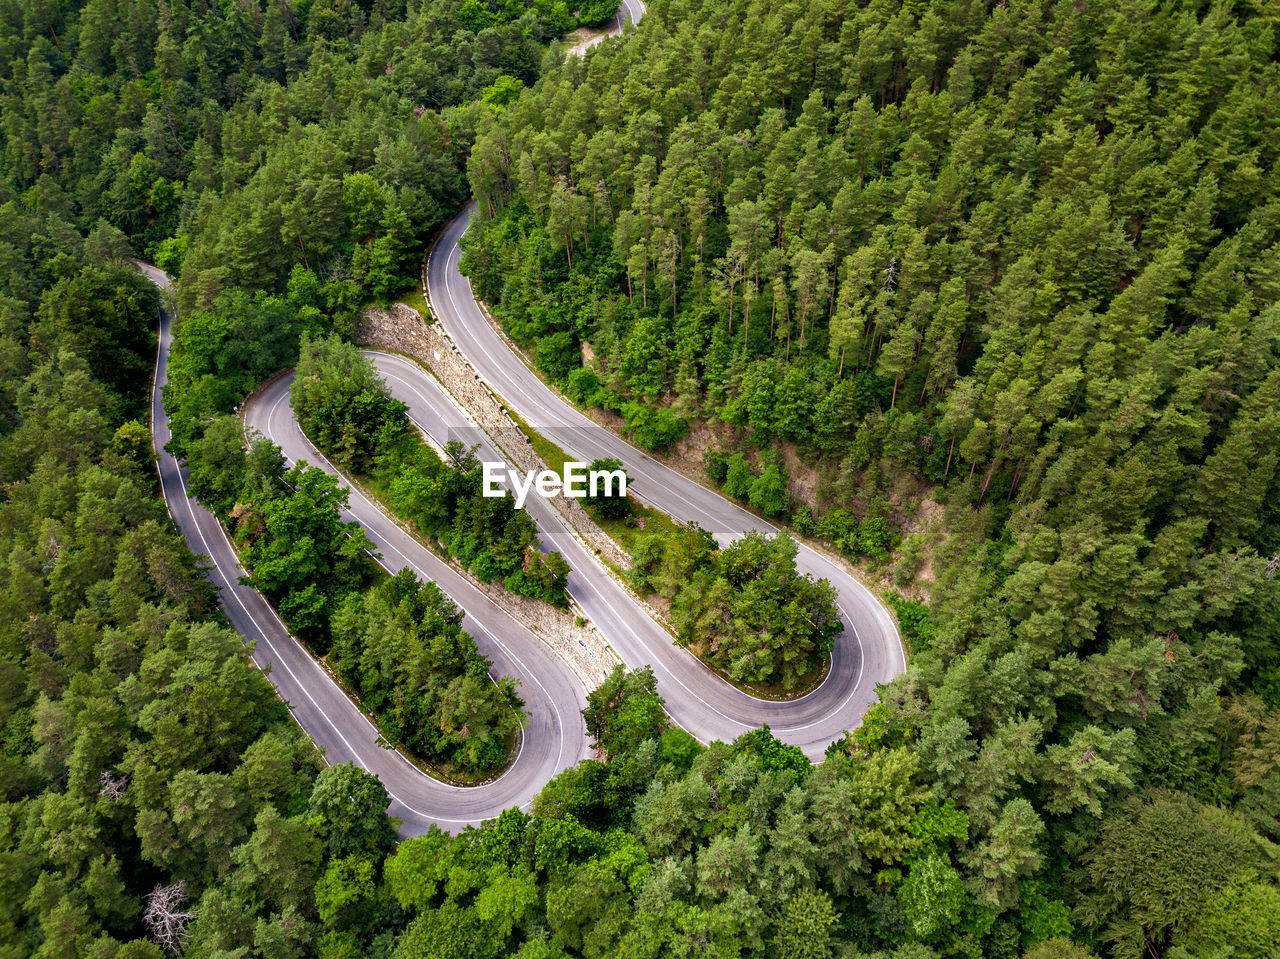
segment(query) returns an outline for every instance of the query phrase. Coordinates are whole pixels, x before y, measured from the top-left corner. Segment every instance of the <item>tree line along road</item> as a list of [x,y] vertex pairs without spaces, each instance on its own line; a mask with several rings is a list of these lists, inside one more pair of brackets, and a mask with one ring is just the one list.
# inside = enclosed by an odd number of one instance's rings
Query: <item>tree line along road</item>
[[[714,534],[722,546],[754,530],[774,534],[779,528],[669,467],[588,418],[535,374],[490,321],[474,297],[469,280],[459,272],[460,243],[476,207],[473,202],[446,227],[429,255],[424,271],[426,297],[438,322],[478,374],[503,401],[536,430],[579,459],[617,458],[630,476],[629,491],[648,504],[683,522],[696,522]],[[906,669],[905,652],[893,617],[877,597],[839,562],[801,542],[796,561],[798,570],[829,581],[836,589],[844,630],[833,652],[831,672],[818,691],[791,703],[758,704],[737,717],[771,724],[779,738],[802,747],[811,758],[818,759],[824,746],[846,729],[852,729],[876,698],[876,687]],[[664,683],[657,665],[661,690],[670,703],[680,698],[681,690]],[[614,645],[630,664],[629,651]],[[679,656],[692,659],[692,655],[678,650]],[[660,656],[651,644],[648,654]]]
[[[502,776],[482,786],[456,787],[437,781],[379,742],[376,729],[288,630],[261,594],[239,583],[239,562],[216,518],[187,495],[184,468],[162,449],[170,437],[161,397],[171,342],[170,317],[162,316],[152,407],[152,424],[162,488],[172,516],[194,552],[208,555],[226,613],[241,634],[256,643],[255,661],[265,669],[300,723],[334,763],[350,761],[378,775],[393,798],[391,812],[404,820],[404,834],[420,833],[433,823],[452,831],[494,816],[507,807],[527,804],[547,780],[589,754],[581,714],[586,694],[570,670],[531,631],[354,489],[347,518],[361,522],[391,572],[407,566],[437,583],[466,612],[465,626],[498,672],[519,679],[529,718],[516,760]],[[871,592],[838,563],[801,543],[796,566],[835,585],[845,632],[835,645],[830,672],[818,689],[790,703],[760,700],[730,685],[681,648],[577,538],[550,505],[536,496],[528,505],[547,547],[559,550],[571,564],[570,592],[628,666],[652,665],[672,717],[701,740],[728,739],[767,722],[777,736],[819,761],[828,743],[855,726],[876,697],[876,686],[905,669],[905,657],[892,617]],[[776,527],[661,463],[589,420],[536,376],[487,319],[458,268],[459,242],[474,208],[469,206],[446,228],[425,265],[425,294],[442,326],[483,380],[531,425],[583,460],[611,457],[623,461],[636,496],[677,519],[702,524],[724,544],[752,530],[776,533]],[[409,360],[384,354],[369,354],[394,395],[408,405],[412,420],[439,444],[470,427],[465,413],[431,376]],[[246,405],[245,422],[279,445],[290,460],[308,462],[338,473],[302,433],[288,401],[289,376],[275,380]],[[156,285],[168,286],[168,278],[153,267],[140,266]],[[480,436],[484,458],[503,458]]]
[[[729,740],[768,723],[777,737],[802,749],[812,760],[820,760],[831,742],[856,725],[876,693],[869,680],[858,638],[847,633],[837,642],[827,676],[817,689],[798,699],[785,702],[761,700],[723,680],[687,650],[674,646],[671,634],[653,618],[628,589],[606,570],[598,557],[571,532],[558,511],[543,497],[531,496],[526,506],[546,547],[560,551],[571,567],[568,591],[628,667],[652,666],[671,718],[701,741]],[[493,462],[505,460],[491,442],[470,425],[464,411],[433,377],[409,359],[370,351],[369,356],[394,397],[408,405],[410,419],[439,446],[460,437],[480,445],[479,458]],[[322,466],[346,485],[346,480],[303,434],[289,401],[290,376],[277,379],[246,403],[245,424],[281,447],[287,459]],[[419,570],[449,570],[447,579],[428,573],[467,610],[472,608],[465,591],[453,592],[464,581],[356,489],[352,489],[349,517],[364,525],[391,569],[411,559]],[[631,473],[634,450],[624,464]],[[644,495],[637,480],[628,486]]]
[[[452,832],[494,817],[508,807],[527,805],[548,780],[590,754],[581,710],[585,705],[585,690],[569,668],[522,624],[434,554],[411,539],[394,537],[399,528],[367,503],[358,517],[383,555],[382,563],[394,572],[407,564],[420,576],[434,580],[465,610],[464,627],[472,634],[481,653],[493,660],[495,672],[518,678],[528,717],[517,758],[502,776],[482,786],[456,787],[429,777],[399,753],[380,745],[378,731],[312,655],[291,635],[272,606],[259,592],[240,583],[242,567],[218,519],[187,494],[187,470],[163,449],[171,437],[162,398],[172,340],[170,315],[162,313],[151,403],[152,430],[162,491],[172,517],[193,552],[206,555],[213,564],[209,574],[231,623],[254,647],[254,661],[264,669],[300,724],[333,763],[351,762],[378,776],[393,799],[389,812],[402,820],[401,833],[407,836],[424,832],[433,824]],[[303,442],[307,461],[319,464],[324,460],[305,442],[291,413],[281,421],[297,432],[276,437],[283,447],[296,453]],[[157,268],[142,265],[143,272],[162,289],[170,283]],[[251,415],[264,407],[261,397],[248,408]],[[273,404],[280,398],[268,389]]]

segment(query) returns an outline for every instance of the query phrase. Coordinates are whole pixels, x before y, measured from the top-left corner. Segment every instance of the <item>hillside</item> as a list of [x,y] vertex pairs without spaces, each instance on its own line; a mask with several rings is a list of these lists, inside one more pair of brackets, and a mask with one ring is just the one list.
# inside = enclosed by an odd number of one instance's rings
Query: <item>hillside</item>
[[[657,0],[634,30],[565,62],[555,37],[613,16],[613,4],[507,0],[0,0],[0,843],[0,958],[409,959],[764,957],[771,959],[1272,959],[1280,942],[1280,43],[1275,4],[1159,2]],[[360,307],[415,291],[426,243],[468,198],[479,206],[463,265],[508,332],[567,396],[654,450],[706,435],[705,481],[927,600],[895,603],[911,666],[818,765],[762,728],[706,745],[670,723],[653,669],[617,670],[588,696],[583,718],[597,752],[483,826],[399,839],[385,786],[353,764],[327,766],[219,611],[203,567],[169,523],[156,481],[146,416],[159,300],[129,261],[147,257],[177,277],[178,320],[165,404],[193,492],[225,521],[257,587],[392,736],[425,761],[481,776],[502,766],[520,697],[477,650],[454,603],[434,584],[375,571],[336,479],[244,438],[236,407],[267,377],[302,360],[297,412],[340,464],[384,486],[478,575],[563,604],[566,569],[539,554],[528,517],[479,499],[464,450],[437,457],[408,428],[404,410],[349,343]],[[752,538],[729,550],[692,527],[639,557],[632,580],[678,597],[673,614],[713,662],[727,623],[761,649],[777,640],[773,611],[828,643],[827,588],[785,574],[796,544]]]
[[[1112,897],[1137,877],[1104,879],[1109,851],[1148,811],[1176,803],[1185,822],[1224,804],[1275,840],[1274,765],[1264,780],[1240,774],[1242,729],[1276,728],[1280,596],[1274,558],[1280,554],[1280,390],[1275,17],[1254,8],[1132,2],[1108,6],[1026,3],[654,3],[634,38],[555,71],[481,128],[467,170],[480,209],[463,266],[509,332],[572,400],[616,415],[636,442],[661,450],[705,422],[729,437],[705,456],[707,481],[847,553],[890,566],[904,586],[928,563],[932,616],[910,629],[915,660],[855,737],[872,756],[904,749],[938,801],[954,802],[969,831],[949,859],[915,858],[896,894],[952,874],[968,906],[916,926],[923,940],[950,949],[976,908],[1027,926],[1038,881],[1062,892],[1076,923],[1117,956],[1188,940],[1195,910],[1157,882],[1154,912]],[[808,499],[776,494],[791,456],[824,479]],[[925,493],[946,508],[928,535],[910,533],[913,507]],[[1154,857],[1149,881],[1185,869]]]

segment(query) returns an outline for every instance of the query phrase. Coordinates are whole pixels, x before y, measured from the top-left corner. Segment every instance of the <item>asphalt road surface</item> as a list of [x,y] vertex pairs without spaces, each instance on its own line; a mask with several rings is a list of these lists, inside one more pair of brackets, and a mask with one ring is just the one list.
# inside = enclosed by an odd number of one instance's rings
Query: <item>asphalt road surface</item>
[[[672,719],[702,741],[727,740],[768,723],[779,738],[802,748],[811,759],[820,760],[829,744],[857,723],[863,709],[859,679],[861,660],[856,643],[838,642],[830,672],[819,688],[801,699],[785,702],[760,700],[723,680],[687,651],[674,645],[673,637],[600,562],[592,550],[580,541],[550,502],[531,491],[524,507],[538,526],[544,546],[560,551],[570,565],[569,592],[624,662],[631,667],[652,666]],[[482,460],[505,463],[505,459],[471,423],[462,408],[434,377],[408,358],[370,351],[369,356],[394,396],[407,404],[411,421],[439,447],[455,438],[480,447],[476,455]],[[296,425],[281,382],[266,392],[276,398],[268,404],[266,395],[248,411],[248,421],[285,450],[287,456],[317,461],[313,449]],[[368,528],[387,538],[385,542],[407,553],[413,540],[392,524],[387,524],[379,509],[353,497],[352,515]],[[264,419],[262,411],[269,405],[272,413]]]
[[[515,762],[500,778],[480,787],[454,787],[430,778],[398,753],[379,745],[376,729],[288,631],[262,595],[238,582],[242,570],[219,522],[187,494],[185,470],[163,448],[170,436],[161,398],[172,339],[169,316],[162,316],[152,407],[152,426],[162,487],[170,512],[194,552],[210,557],[211,575],[231,623],[256,646],[254,654],[301,725],[334,762],[352,761],[378,776],[392,797],[391,813],[402,818],[404,836],[422,832],[434,823],[452,831],[529,802],[547,780],[589,754],[581,714],[585,692],[568,667],[523,625],[353,489],[347,516],[363,524],[388,570],[411,566],[420,576],[436,581],[466,613],[464,624],[499,674],[517,677],[529,717]],[[767,722],[780,738],[819,760],[827,744],[857,723],[875,697],[875,686],[906,667],[892,617],[863,585],[823,554],[802,544],[797,562],[804,571],[829,579],[836,587],[846,628],[833,654],[831,671],[820,687],[799,700],[781,704],[757,699],[727,684],[673,641],[572,533],[553,508],[535,495],[527,504],[547,547],[560,550],[571,563],[570,591],[628,665],[652,665],[673,718],[701,740],[726,739]],[[457,242],[470,220],[469,208],[448,227],[427,264],[427,296],[446,330],[490,386],[535,427],[584,460],[612,456],[624,461],[635,495],[681,520],[698,522],[726,543],[752,529],[775,531],[770,524],[662,464],[587,419],[533,374],[484,317],[459,271]],[[395,395],[406,402],[417,427],[439,444],[463,434],[482,442],[481,457],[502,459],[472,428],[465,414],[433,378],[409,360],[384,354],[370,354]],[[303,460],[337,473],[300,431],[288,401],[289,377],[283,377],[255,396],[245,409],[246,424],[274,440],[291,461]],[[156,268],[139,264],[152,281],[167,288],[169,279]],[[636,0],[626,0],[620,11],[636,19],[645,9]]]
[[[893,618],[876,596],[841,564],[808,545],[799,544],[797,568],[834,584],[845,629],[835,646],[830,673],[818,690],[788,704],[757,701],[713,676],[687,652],[660,648],[656,638],[635,642],[621,633],[638,633],[643,626],[619,607],[612,611],[630,626],[621,632],[612,630],[608,615],[597,623],[628,665],[653,664],[673,717],[701,739],[708,728],[721,737],[734,724],[770,724],[780,739],[801,746],[812,759],[819,759],[826,744],[856,725],[877,696],[876,688],[905,669],[905,655]],[[630,479],[628,492],[677,519],[697,523],[715,534],[722,546],[753,530],[775,533],[778,528],[716,492],[675,471],[591,420],[542,381],[526,364],[488,320],[474,298],[469,281],[459,272],[460,241],[475,208],[474,201],[445,229],[427,260],[425,291],[432,310],[450,337],[489,387],[534,428],[583,461],[612,457],[622,461]]]
[[[572,672],[523,626],[435,556],[414,542],[406,555],[389,546],[381,562],[393,571],[409,564],[421,575],[436,580],[466,612],[464,624],[497,672],[518,678],[529,718],[515,762],[504,775],[484,786],[454,787],[431,778],[398,753],[379,745],[376,729],[317,662],[291,635],[265,597],[238,582],[242,569],[219,521],[187,493],[187,472],[164,448],[171,437],[161,395],[172,341],[171,318],[162,312],[152,398],[152,432],[162,490],[169,512],[194,553],[208,557],[212,565],[209,574],[230,622],[254,647],[254,661],[263,668],[301,726],[324,751],[330,763],[353,762],[378,776],[392,797],[390,812],[402,819],[401,835],[422,833],[433,823],[451,831],[491,818],[513,805],[527,805],[546,781],[590,753],[580,712],[585,702],[584,691]],[[621,32],[623,19],[638,19],[645,9],[640,0],[623,0],[617,21],[598,36],[575,49],[579,53],[606,35]],[[154,266],[138,261],[138,268],[161,289],[169,289],[171,278]],[[323,460],[299,432],[292,438],[313,461]],[[368,529],[375,543],[379,542],[376,529]]]
[[[217,518],[187,494],[187,473],[164,448],[171,435],[161,397],[172,339],[169,316],[162,315],[155,381],[152,396],[152,430],[162,487],[169,511],[194,553],[206,555],[214,565],[209,574],[232,625],[255,646],[254,661],[264,669],[304,730],[323,748],[330,763],[352,762],[377,775],[393,799],[389,812],[402,820],[401,835],[421,834],[433,823],[452,832],[495,816],[508,807],[528,804],[546,781],[590,753],[580,712],[586,693],[572,672],[532,633],[434,555],[406,537],[383,516],[381,524],[368,512],[361,517],[391,571],[410,564],[421,576],[435,580],[468,613],[463,624],[493,663],[495,673],[517,677],[529,717],[516,761],[501,777],[483,786],[455,787],[429,777],[397,752],[379,745],[376,729],[303,646],[293,638],[268,602],[256,591],[239,583],[241,568]],[[250,425],[266,426],[258,417],[288,409],[287,380],[279,381],[247,409]],[[275,417],[278,424],[293,427],[279,437],[288,455],[323,465],[289,414]],[[138,265],[157,286],[168,287],[168,278],[153,266]]]

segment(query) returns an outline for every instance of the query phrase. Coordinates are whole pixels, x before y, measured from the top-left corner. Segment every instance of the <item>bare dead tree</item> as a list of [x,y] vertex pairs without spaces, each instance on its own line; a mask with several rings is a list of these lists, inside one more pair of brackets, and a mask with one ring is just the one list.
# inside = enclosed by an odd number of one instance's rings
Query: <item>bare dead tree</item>
[[107,798],[113,802],[117,802],[121,799],[128,784],[130,777],[126,775],[118,778],[109,770],[105,770],[101,773],[100,782],[100,795]]
[[184,881],[180,880],[168,886],[157,886],[147,897],[142,920],[155,941],[170,952],[180,954],[184,949],[188,935],[188,926],[197,916],[196,911],[182,911],[181,907],[186,898]]
[[885,292],[894,292],[897,284],[898,268],[896,257],[892,257],[888,266],[882,273],[885,277],[884,287],[883,288]]

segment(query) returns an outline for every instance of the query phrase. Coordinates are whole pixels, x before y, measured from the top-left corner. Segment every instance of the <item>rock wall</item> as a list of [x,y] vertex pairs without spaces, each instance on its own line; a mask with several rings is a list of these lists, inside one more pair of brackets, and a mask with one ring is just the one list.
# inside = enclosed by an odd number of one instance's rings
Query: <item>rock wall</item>
[[523,623],[567,663],[588,691],[595,690],[621,660],[572,600],[569,611],[559,610],[540,600],[512,593],[497,583],[477,583],[481,589]]
[[[517,468],[524,470],[542,470],[548,467],[521,430],[516,426],[503,406],[436,323],[426,323],[418,312],[405,304],[395,303],[388,309],[369,307],[362,314],[356,328],[357,343],[375,348],[409,355],[428,367]],[[578,536],[606,561],[622,571],[631,568],[630,558],[615,541],[601,530],[578,501],[562,497],[549,500],[568,521]]]
[[[386,309],[375,306],[366,308],[357,323],[356,340],[363,346],[411,356],[430,370],[518,469],[541,470],[548,467],[503,407],[436,323],[429,323],[414,309],[399,302]],[[562,656],[589,690],[594,689],[619,660],[602,636],[581,616],[580,610],[560,611],[539,600],[516,595],[496,584],[480,583],[482,589],[521,620]],[[629,558],[612,538],[602,532],[578,502],[558,496],[550,501],[563,514],[577,535],[608,562],[621,569],[630,568]]]

